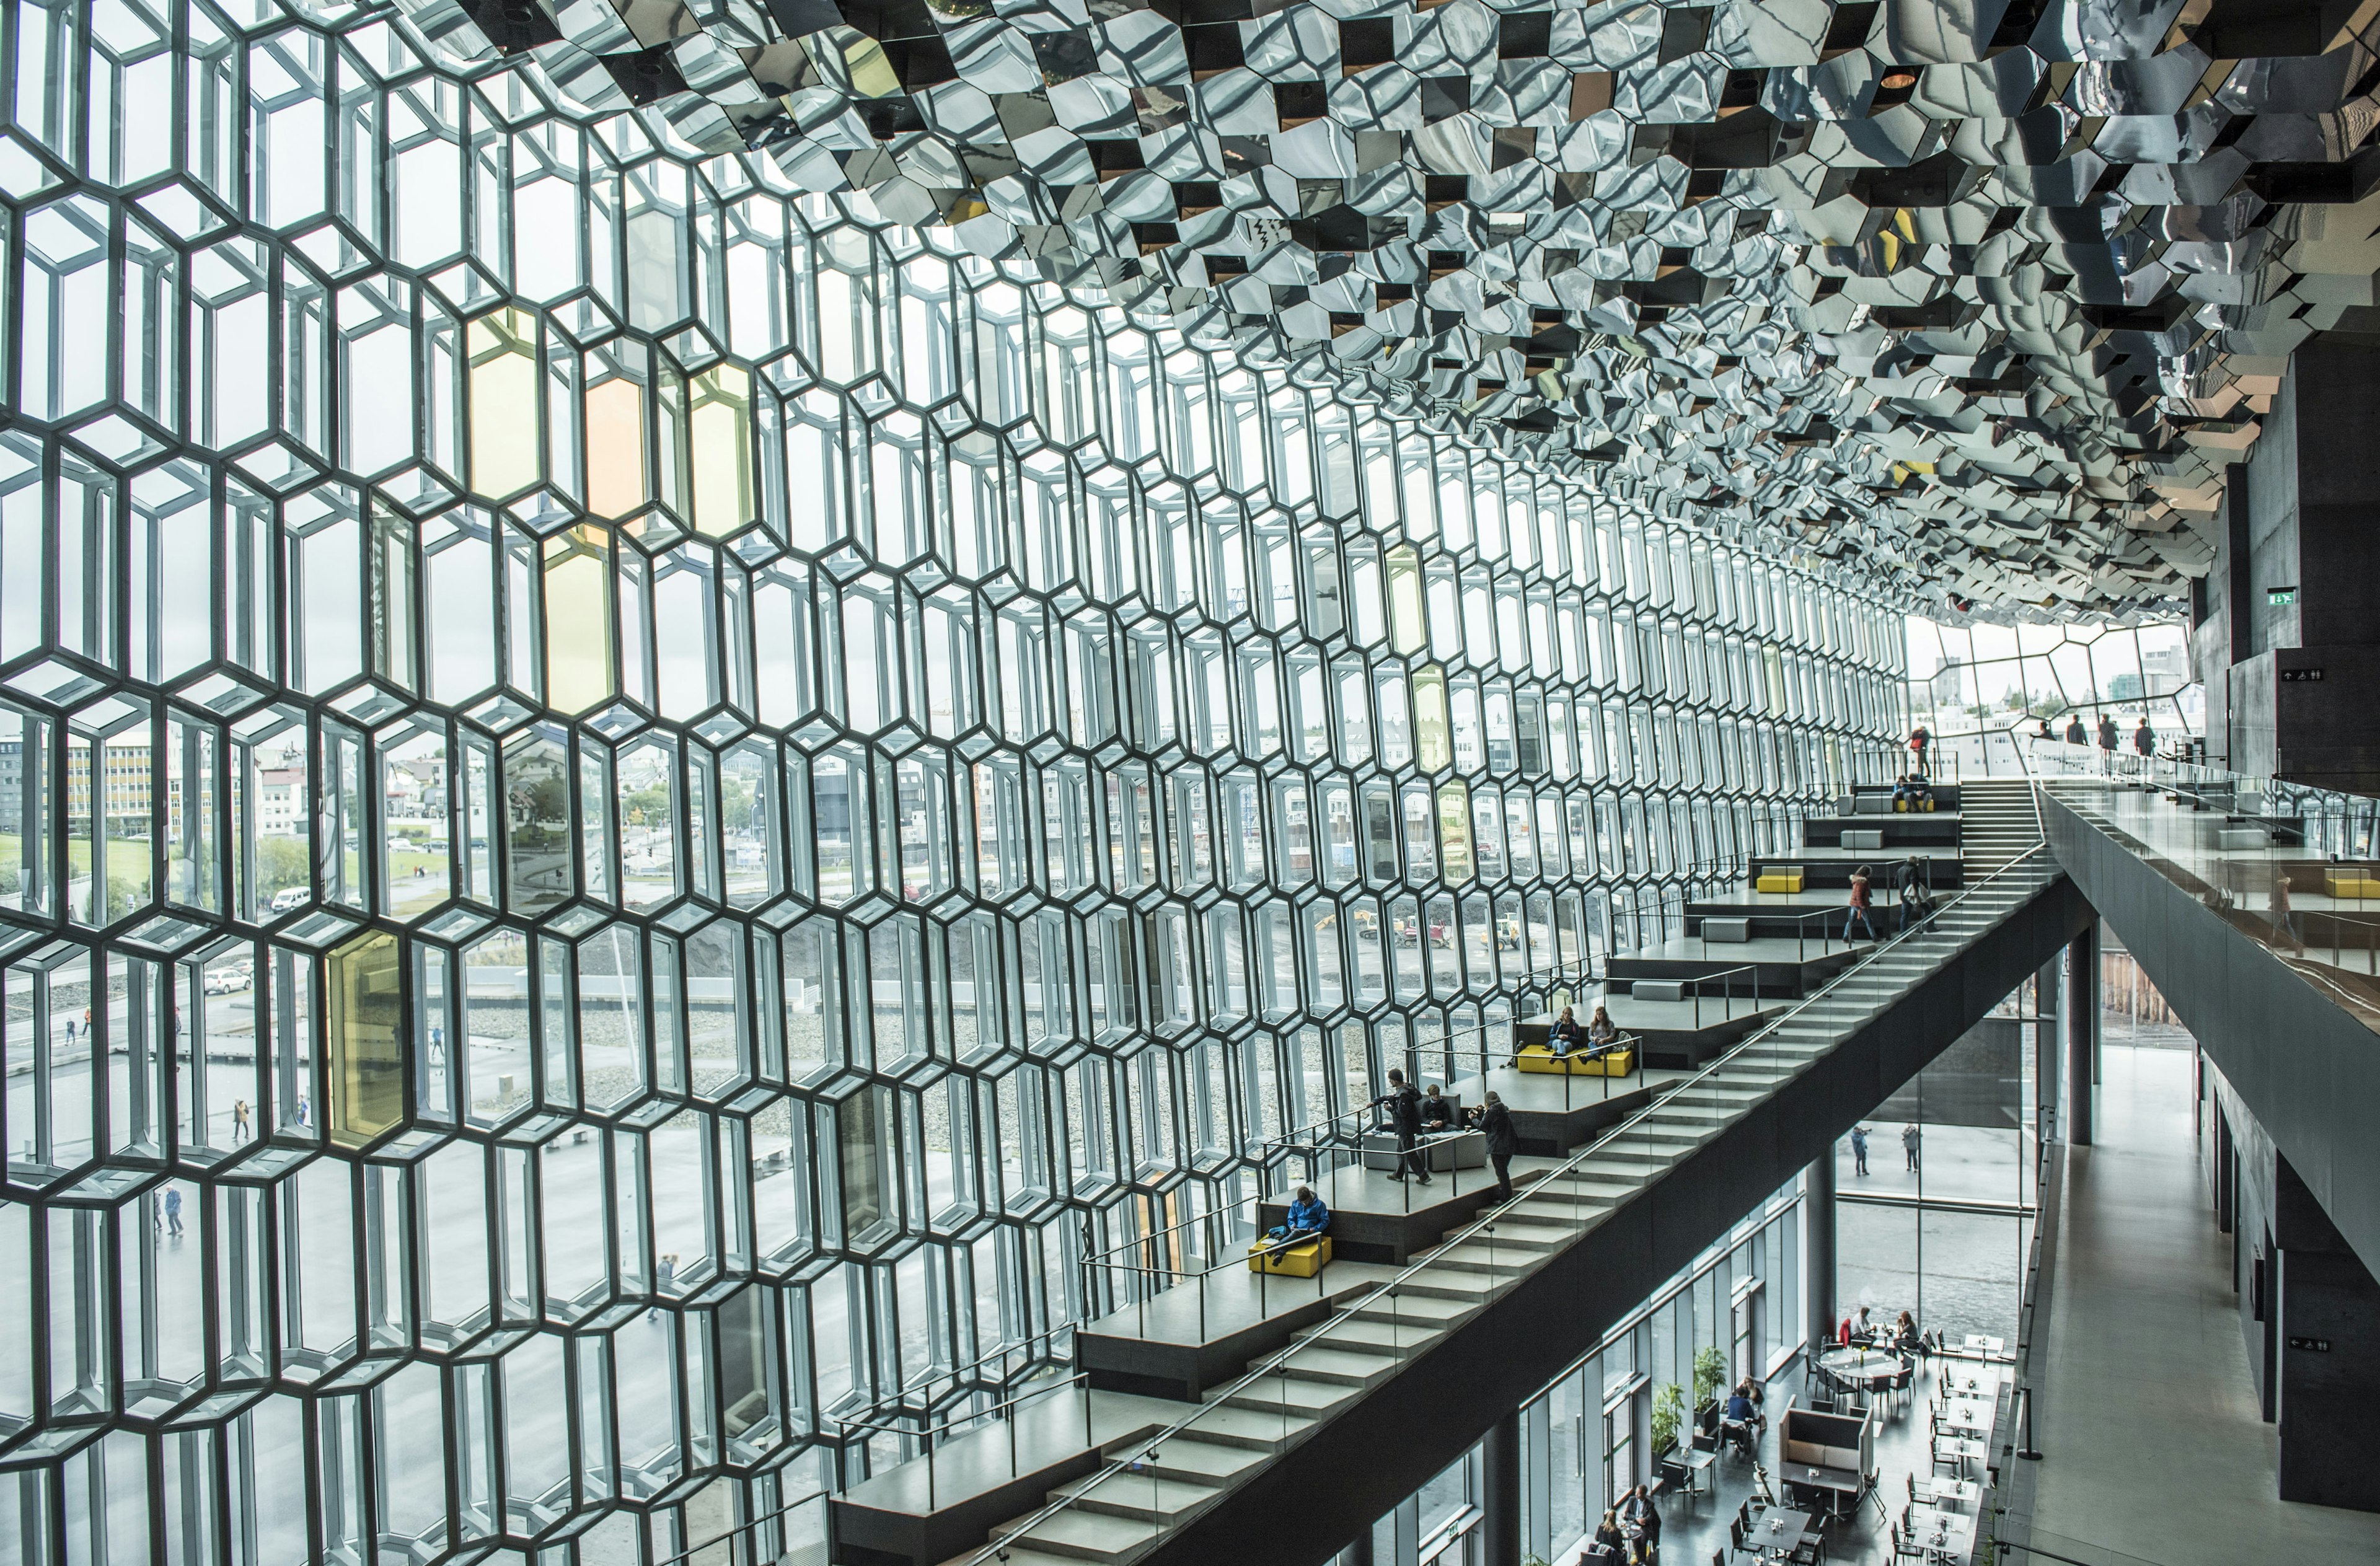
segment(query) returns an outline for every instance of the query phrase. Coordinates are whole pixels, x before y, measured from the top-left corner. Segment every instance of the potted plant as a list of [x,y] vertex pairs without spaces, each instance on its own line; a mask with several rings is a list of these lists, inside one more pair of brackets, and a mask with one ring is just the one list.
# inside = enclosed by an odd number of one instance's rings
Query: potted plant
[[1698,1421],[1707,1415],[1716,1402],[1725,1380],[1726,1368],[1724,1357],[1716,1346],[1706,1346],[1697,1352],[1693,1366],[1694,1408]]
[[1673,1382],[1658,1389],[1651,1409],[1651,1437],[1653,1456],[1657,1461],[1677,1446],[1685,1414],[1684,1390]]

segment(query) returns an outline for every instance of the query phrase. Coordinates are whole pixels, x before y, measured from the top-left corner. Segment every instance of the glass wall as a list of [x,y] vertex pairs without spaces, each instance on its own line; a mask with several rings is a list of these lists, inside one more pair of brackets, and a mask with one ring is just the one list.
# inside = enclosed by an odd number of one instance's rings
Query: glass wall
[[[1536,1006],[1695,870],[1792,839],[1799,810],[1888,744],[1905,647],[1886,606],[1601,493],[1507,449],[1510,432],[1420,422],[1315,359],[1184,336],[844,198],[788,195],[769,160],[697,154],[657,112],[588,115],[526,54],[451,54],[430,7],[56,4],[15,6],[0,204],[7,376],[0,443],[0,1145],[1,1533],[36,1560],[275,1562],[532,1549],[551,1563],[661,1558],[884,1457],[841,1421],[939,1418],[1063,1351],[1091,1249],[1243,1201],[1273,1138],[1371,1095],[1384,1056]],[[807,1515],[761,1543],[808,1548]]]
[[1906,686],[1907,728],[1924,724],[1940,742],[1937,757],[1963,773],[2023,775],[2025,759],[2018,750],[2047,721],[2054,737],[2099,745],[2102,718],[2115,724],[2121,750],[2129,756],[2143,722],[2157,754],[2185,754],[2204,733],[2204,692],[2190,673],[2187,627],[2178,619],[2131,625],[1949,625],[1913,616],[1907,620],[1909,681]]
[[[1779,1192],[1607,1332],[1594,1349],[1520,1409],[1522,1549],[1545,1560],[1568,1560],[1625,1489],[1657,1477],[1657,1429],[1666,1430],[1667,1406],[1681,1408],[1689,1422],[1697,1399],[1751,1375],[1766,1378],[1793,1360],[1803,1345],[1799,1185]],[[1382,1566],[1468,1566],[1478,1558],[1482,1489],[1481,1451],[1477,1448],[1375,1524],[1373,1559]]]
[[1654,1480],[1672,1412],[1679,1420],[1675,1441],[1686,1440],[1694,1407],[1718,1387],[1751,1375],[1766,1378],[1802,1347],[1800,1193],[1789,1187],[1742,1220],[1691,1266],[1653,1292],[1644,1305],[1609,1330],[1597,1348],[1522,1410],[1524,1546],[1548,1560],[1565,1558],[1629,1487]]
[[1875,1319],[1888,1323],[1906,1309],[1920,1325],[1956,1344],[1971,1334],[2012,1341],[2016,1331],[2023,1269],[2037,1197],[2039,1134],[2034,1074],[2044,1042],[2053,1063],[2059,1058],[2058,1021],[2040,1018],[2036,979],[2030,979],[1837,1144],[1839,1310],[1852,1317],[1864,1306]]

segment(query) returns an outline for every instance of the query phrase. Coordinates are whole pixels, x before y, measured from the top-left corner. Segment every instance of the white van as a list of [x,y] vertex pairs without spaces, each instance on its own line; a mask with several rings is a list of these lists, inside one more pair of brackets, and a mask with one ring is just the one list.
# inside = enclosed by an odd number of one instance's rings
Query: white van
[[300,886],[284,889],[273,895],[268,905],[269,912],[278,914],[303,906],[310,900],[310,894],[309,888]]

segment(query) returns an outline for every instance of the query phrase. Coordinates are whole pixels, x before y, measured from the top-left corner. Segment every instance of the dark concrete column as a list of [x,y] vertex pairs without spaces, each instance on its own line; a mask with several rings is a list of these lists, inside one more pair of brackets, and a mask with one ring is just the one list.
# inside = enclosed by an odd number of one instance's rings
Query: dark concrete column
[[1484,1566],[1519,1566],[1522,1560],[1521,1461],[1520,1427],[1517,1411],[1507,1412],[1490,1427],[1483,1442],[1483,1478],[1482,1488]]
[[2045,1145],[2057,1140],[2062,1045],[2059,1033],[2062,958],[2054,956],[2038,970],[2033,1034],[2034,1048],[2034,1101],[2036,1126]]
[[2274,1282],[2268,1284],[2276,1339],[2279,1455],[2277,1494],[2285,1500],[2380,1512],[2380,1470],[2370,1462],[2370,1452],[2380,1440],[2380,1287],[2284,1156],[2276,1156]]
[[1834,1307],[1837,1257],[1835,1148],[1830,1145],[1822,1156],[1807,1167],[1803,1219],[1805,1235],[1803,1280],[1803,1308],[1807,1351],[1814,1354],[1827,1342],[1835,1324]]
[[2090,1146],[2093,1140],[2093,1110],[2099,1008],[2096,922],[2070,941],[2067,949],[2068,979],[2065,997],[2066,1050],[2065,1136],[2071,1146]]
[[2234,771],[2360,793],[2380,790],[2380,712],[2367,694],[2380,679],[2380,530],[2371,526],[2374,488],[2380,486],[2380,347],[2319,336],[2296,350],[2240,482],[2226,484],[2245,496],[2245,516],[2234,510],[2224,555],[2225,592],[2233,612],[2225,706]]

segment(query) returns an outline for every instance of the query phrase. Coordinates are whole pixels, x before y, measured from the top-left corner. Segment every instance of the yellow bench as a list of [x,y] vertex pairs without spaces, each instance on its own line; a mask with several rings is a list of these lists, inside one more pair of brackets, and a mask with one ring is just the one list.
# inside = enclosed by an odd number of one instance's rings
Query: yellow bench
[[[1929,797],[1916,803],[1923,813],[1932,813],[1937,807],[1935,800]],[[1907,799],[1894,800],[1894,807],[1896,813],[1909,813],[1912,803]]]
[[2374,871],[2371,867],[2325,867],[2325,891],[2331,897],[2355,899],[2380,898],[2380,879],[2374,879]]
[[1803,889],[1803,868],[1796,866],[1779,866],[1764,870],[1755,880],[1755,891],[1761,892],[1800,893]]
[[1312,1279],[1331,1260],[1332,1249],[1330,1237],[1326,1233],[1314,1239],[1292,1245],[1283,1246],[1275,1242],[1260,1239],[1250,1246],[1249,1264],[1251,1271]]
[[1546,1045],[1529,1045],[1516,1051],[1514,1068],[1523,1073],[1621,1077],[1632,1074],[1635,1067],[1634,1050],[1624,1046],[1596,1054],[1579,1053],[1559,1057]]

